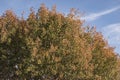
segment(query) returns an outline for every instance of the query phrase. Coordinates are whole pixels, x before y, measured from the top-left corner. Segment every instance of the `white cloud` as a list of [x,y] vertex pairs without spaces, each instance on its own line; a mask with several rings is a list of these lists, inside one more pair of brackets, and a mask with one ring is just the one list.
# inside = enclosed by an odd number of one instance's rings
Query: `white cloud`
[[[109,36],[113,34],[120,34],[120,23],[114,23],[116,24],[111,24],[106,26],[102,28],[102,31],[106,34],[104,35]],[[119,36],[120,38],[120,35]]]
[[81,19],[89,21],[92,21],[98,19],[98,18],[107,14],[109,14],[116,11],[120,9],[120,5],[119,7],[117,7],[107,10],[100,12],[96,13],[92,13],[87,16],[81,18]]
[[115,51],[118,53],[120,53],[120,23],[114,23],[116,24],[111,24],[106,26],[101,29],[103,30],[101,30],[104,36],[108,41],[108,42],[111,46],[116,47]]

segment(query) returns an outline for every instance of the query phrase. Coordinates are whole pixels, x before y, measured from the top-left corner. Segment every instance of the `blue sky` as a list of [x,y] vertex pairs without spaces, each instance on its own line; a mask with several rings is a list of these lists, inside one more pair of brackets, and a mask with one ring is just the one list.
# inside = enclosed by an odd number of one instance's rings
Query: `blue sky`
[[85,14],[81,18],[81,19],[86,21],[86,24],[92,26],[96,26],[98,31],[102,32],[102,33],[104,36],[108,41],[111,46],[116,47],[115,52],[119,53],[120,55],[120,0],[1,0],[0,3],[0,15],[2,15],[5,11],[10,9],[13,10],[19,17],[24,11],[24,17],[27,17],[29,13],[30,8],[33,7],[36,12],[40,6],[41,3],[45,3],[46,6],[50,8],[54,5],[58,6],[57,7],[57,11],[64,13],[69,13],[70,8],[74,8],[79,9],[80,12]]

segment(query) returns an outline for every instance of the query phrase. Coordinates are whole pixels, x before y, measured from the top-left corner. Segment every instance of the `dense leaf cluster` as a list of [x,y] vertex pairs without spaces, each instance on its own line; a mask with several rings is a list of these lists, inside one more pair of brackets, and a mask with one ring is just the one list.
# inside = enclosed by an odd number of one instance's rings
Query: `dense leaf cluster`
[[115,53],[113,48],[108,45],[101,34],[101,33],[97,32],[93,26],[93,28],[87,27],[82,27],[83,22],[79,19],[76,18],[76,10],[75,12],[73,8],[71,11],[68,15],[64,15],[56,11],[56,8],[54,7],[50,10],[45,7],[45,5],[41,5],[41,6],[37,13],[35,13],[31,8],[31,12],[27,19],[22,18],[18,18],[13,12],[9,10],[5,12],[1,17],[0,15],[0,80],[54,80],[120,80],[120,76],[119,78],[120,72],[120,60],[116,54]]

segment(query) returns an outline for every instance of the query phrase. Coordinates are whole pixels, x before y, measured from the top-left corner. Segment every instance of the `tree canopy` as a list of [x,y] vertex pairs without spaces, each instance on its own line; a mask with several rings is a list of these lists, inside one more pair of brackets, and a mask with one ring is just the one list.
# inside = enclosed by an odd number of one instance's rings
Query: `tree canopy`
[[101,33],[96,31],[95,27],[89,27],[83,26],[83,21],[77,18],[76,10],[72,9],[68,15],[65,15],[56,11],[56,6],[52,7],[52,9],[48,9],[43,3],[36,14],[32,8],[31,11],[27,19],[17,17],[12,11],[8,10],[2,15],[0,17],[0,79],[3,80],[57,80],[120,80],[120,60],[118,55],[114,52],[114,48],[110,47],[107,42],[103,37]]

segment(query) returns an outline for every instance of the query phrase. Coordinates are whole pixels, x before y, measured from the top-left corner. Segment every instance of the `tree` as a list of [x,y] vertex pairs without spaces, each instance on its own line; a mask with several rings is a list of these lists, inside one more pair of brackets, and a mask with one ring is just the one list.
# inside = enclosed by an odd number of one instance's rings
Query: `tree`
[[15,79],[20,80],[18,79],[27,80],[32,79],[36,80],[40,79],[41,80],[115,80],[119,80],[119,60],[120,60],[114,51],[115,50],[106,43],[108,42],[104,40],[102,34],[96,31],[94,27],[93,28],[89,27],[82,27],[83,23],[81,20],[76,18],[77,14],[75,13],[77,13],[75,9],[71,9],[71,11],[68,15],[64,15],[56,11],[56,7],[54,6],[51,10],[47,9],[43,3],[40,8],[36,14],[32,8],[30,13],[27,19],[22,18],[18,18],[12,11],[7,11],[1,16],[0,17],[0,67],[0,79],[8,79],[12,80]]

